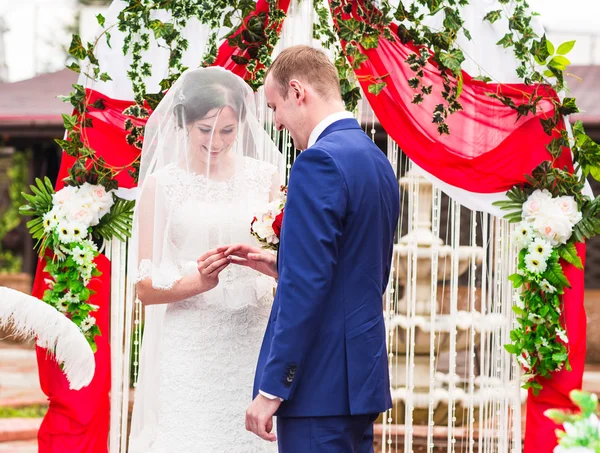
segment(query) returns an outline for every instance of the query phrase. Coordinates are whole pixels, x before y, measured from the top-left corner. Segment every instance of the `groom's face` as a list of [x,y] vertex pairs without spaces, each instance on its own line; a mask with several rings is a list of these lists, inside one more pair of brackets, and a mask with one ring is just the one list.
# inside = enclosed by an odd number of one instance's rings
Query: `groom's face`
[[278,82],[269,74],[265,81],[265,95],[268,107],[273,110],[273,117],[277,130],[288,130],[296,148],[301,150],[306,149],[309,135],[304,132],[305,127],[303,103],[299,101],[294,91],[291,87],[287,87],[287,96],[282,96],[280,87]]

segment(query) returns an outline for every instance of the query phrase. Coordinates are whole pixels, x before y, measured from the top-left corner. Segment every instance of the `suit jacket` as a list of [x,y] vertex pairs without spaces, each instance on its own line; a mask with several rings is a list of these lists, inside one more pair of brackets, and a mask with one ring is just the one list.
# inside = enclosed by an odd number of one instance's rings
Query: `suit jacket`
[[382,413],[391,407],[391,401],[382,296],[389,278],[394,236],[399,214],[399,190],[397,180],[387,158],[363,131],[355,119],[343,119],[332,124],[320,135],[315,144],[298,156],[291,170],[278,258],[279,278],[277,291],[259,357],[255,379],[254,396],[261,390],[284,399],[276,416],[308,417]]

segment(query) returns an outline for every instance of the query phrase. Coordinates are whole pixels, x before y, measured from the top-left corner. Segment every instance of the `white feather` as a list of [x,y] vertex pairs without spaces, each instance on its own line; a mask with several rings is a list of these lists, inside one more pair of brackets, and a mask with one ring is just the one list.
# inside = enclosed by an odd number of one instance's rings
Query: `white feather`
[[69,382],[69,387],[74,390],[78,390],[90,384],[95,372],[95,361],[93,352],[81,330],[64,315],[50,305],[34,297],[6,287],[0,287],[0,327],[12,327],[16,336],[31,339],[36,339],[38,346],[46,349],[55,356],[56,361],[60,364]]

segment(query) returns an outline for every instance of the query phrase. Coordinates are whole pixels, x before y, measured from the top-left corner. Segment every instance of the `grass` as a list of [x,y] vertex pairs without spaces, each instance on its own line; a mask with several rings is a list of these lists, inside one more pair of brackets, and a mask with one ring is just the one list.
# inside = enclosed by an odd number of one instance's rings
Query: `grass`
[[17,407],[0,407],[0,418],[41,418],[47,413],[48,407],[44,405],[31,405],[33,406]]

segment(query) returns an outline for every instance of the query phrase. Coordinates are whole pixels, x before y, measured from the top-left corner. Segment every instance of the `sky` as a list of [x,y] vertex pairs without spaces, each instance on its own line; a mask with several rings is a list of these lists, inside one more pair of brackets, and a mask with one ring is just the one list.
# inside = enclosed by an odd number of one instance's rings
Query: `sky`
[[[32,77],[37,73],[59,70],[64,66],[66,56],[65,49],[70,41],[70,33],[65,29],[75,24],[75,8],[76,0],[0,0],[0,15],[6,22],[9,30],[4,39],[9,72],[9,81],[16,81]],[[572,39],[577,40],[577,44],[569,56],[574,64],[600,64],[600,0],[529,0],[530,6],[542,15],[542,19],[551,41],[557,44]],[[82,18],[83,34],[91,35],[96,29],[93,17],[97,11],[93,9]],[[487,2],[492,5],[494,0],[470,0]]]

